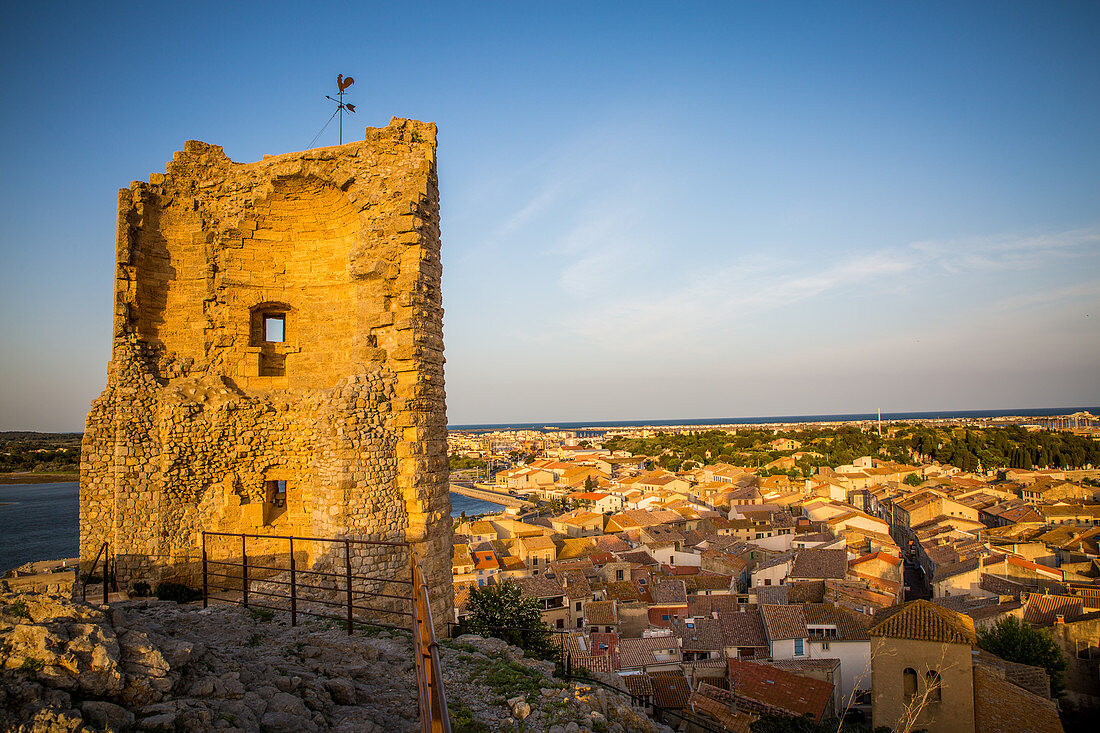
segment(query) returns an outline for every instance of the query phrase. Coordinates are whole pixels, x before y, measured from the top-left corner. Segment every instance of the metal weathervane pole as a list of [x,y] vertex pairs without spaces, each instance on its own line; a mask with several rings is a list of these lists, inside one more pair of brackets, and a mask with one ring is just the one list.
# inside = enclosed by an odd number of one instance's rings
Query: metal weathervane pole
[[345,78],[341,73],[337,78],[338,90],[338,99],[326,94],[326,98],[337,103],[337,108],[329,119],[309,144],[306,148],[312,148],[313,144],[318,140],[327,128],[333,118],[339,115],[339,141],[342,145],[342,123],[343,115],[345,111],[350,114],[355,112],[355,105],[344,102],[344,95],[347,89],[354,84],[354,79],[350,76]]
[[338,99],[326,94],[327,99],[337,102],[338,106],[337,110],[340,116],[339,123],[339,139],[341,145],[342,143],[342,120],[344,112],[355,113],[355,105],[343,102],[343,98],[347,88],[354,84],[354,79],[350,76],[345,78],[341,73],[337,76],[338,92]]

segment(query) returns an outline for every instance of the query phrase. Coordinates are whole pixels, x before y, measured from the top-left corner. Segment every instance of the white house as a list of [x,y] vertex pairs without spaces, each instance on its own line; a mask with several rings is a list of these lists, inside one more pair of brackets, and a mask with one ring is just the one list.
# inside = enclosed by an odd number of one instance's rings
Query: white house
[[844,608],[822,603],[804,603],[802,609],[805,617],[808,636],[808,656],[812,659],[838,659],[841,665],[840,694],[840,707],[860,705],[862,700],[869,702],[871,686],[871,661],[868,625],[863,615]]
[[794,554],[777,556],[763,561],[751,572],[750,579],[751,587],[779,585],[784,584],[794,559]]
[[772,658],[778,660],[789,659],[800,660],[809,658],[808,639],[808,632],[802,607],[795,605],[775,605],[761,604],[760,611]]

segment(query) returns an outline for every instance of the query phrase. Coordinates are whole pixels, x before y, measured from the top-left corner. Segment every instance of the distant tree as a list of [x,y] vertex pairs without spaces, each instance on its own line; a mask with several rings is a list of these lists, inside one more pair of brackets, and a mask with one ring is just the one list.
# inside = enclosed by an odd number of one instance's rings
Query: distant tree
[[590,475],[586,477],[584,484],[585,491],[589,491],[594,489],[598,487],[598,482],[594,476]]
[[467,604],[468,616],[459,631],[503,640],[543,659],[556,659],[558,652],[548,626],[542,621],[540,604],[537,600],[523,595],[518,585],[508,580],[497,584],[471,588]]
[[904,482],[906,484],[915,487],[919,486],[922,482],[921,478],[915,473],[910,473],[905,477]]
[[1044,668],[1051,677],[1051,694],[1056,697],[1061,694],[1063,687],[1063,673],[1066,668],[1066,661],[1054,638],[1048,631],[1036,628],[1012,616],[1006,616],[990,627],[980,630],[977,635],[977,646],[1008,661]]

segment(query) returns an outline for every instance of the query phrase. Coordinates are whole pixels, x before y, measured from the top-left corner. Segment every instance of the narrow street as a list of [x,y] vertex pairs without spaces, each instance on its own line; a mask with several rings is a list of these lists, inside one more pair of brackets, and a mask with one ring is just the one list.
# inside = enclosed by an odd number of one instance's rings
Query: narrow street
[[926,583],[920,568],[917,564],[906,560],[904,563],[905,600],[930,599],[932,595],[930,587]]

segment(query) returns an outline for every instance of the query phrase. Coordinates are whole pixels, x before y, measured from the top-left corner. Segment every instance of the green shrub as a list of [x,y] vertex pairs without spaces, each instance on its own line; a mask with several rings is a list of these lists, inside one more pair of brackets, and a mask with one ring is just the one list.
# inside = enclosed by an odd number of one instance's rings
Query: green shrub
[[138,597],[146,597],[150,595],[151,591],[151,587],[149,583],[144,581],[138,581],[132,584],[132,594]]
[[187,603],[202,599],[202,593],[183,584],[174,582],[164,582],[157,585],[154,594],[159,600],[172,601],[179,603]]
[[30,619],[30,614],[25,599],[19,598],[10,604],[7,609],[9,613],[17,617]]
[[489,733],[489,729],[485,724],[473,719],[471,711],[462,703],[457,700],[448,704],[448,709],[451,725],[452,733]]
[[254,621],[263,622],[268,622],[272,620],[274,616],[274,611],[267,609],[250,609],[250,616]]
[[36,673],[42,671],[46,665],[43,660],[27,657],[29,658],[25,658],[18,669],[19,672],[28,673]]

